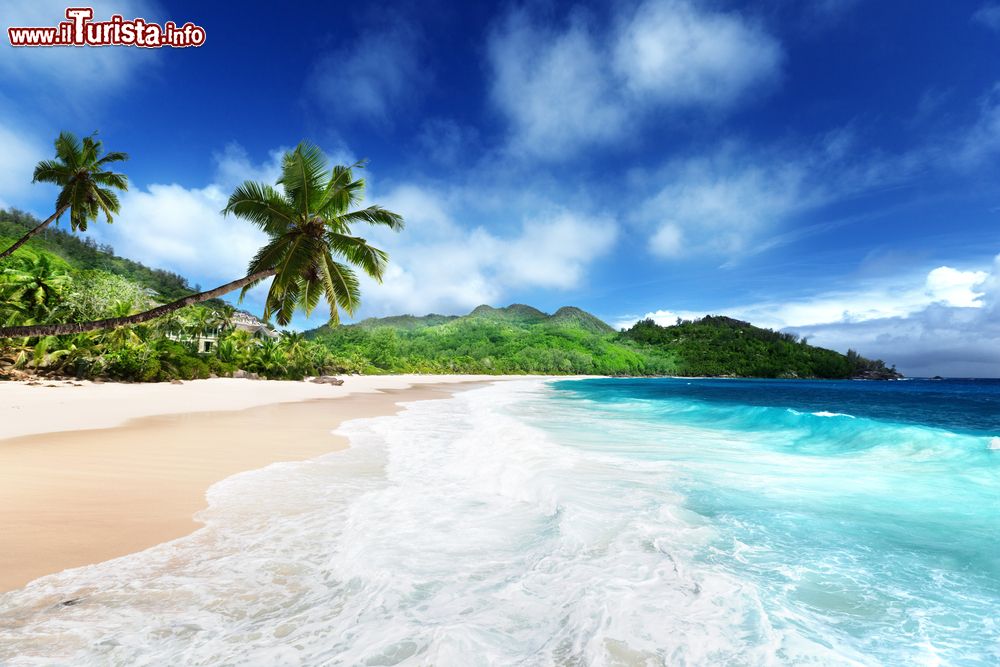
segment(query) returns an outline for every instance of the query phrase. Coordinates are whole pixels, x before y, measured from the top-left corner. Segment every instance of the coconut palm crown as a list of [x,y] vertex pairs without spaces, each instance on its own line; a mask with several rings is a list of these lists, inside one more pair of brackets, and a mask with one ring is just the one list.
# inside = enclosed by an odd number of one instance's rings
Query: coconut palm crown
[[350,315],[356,311],[360,301],[358,277],[351,266],[355,266],[377,281],[381,281],[388,259],[387,254],[351,232],[357,222],[401,231],[404,223],[401,216],[378,206],[358,207],[364,196],[365,180],[354,176],[354,171],[364,164],[328,167],[324,154],[314,145],[302,143],[283,158],[281,175],[276,187],[247,180],[234,191],[224,211],[251,222],[265,232],[269,239],[250,262],[247,275],[261,277],[244,286],[242,294],[270,276],[274,275],[265,302],[264,319],[274,316],[280,325],[287,325],[298,307],[309,315],[323,298],[329,306],[331,322],[338,322],[340,310]]
[[54,143],[56,155],[54,159],[40,161],[34,169],[33,182],[51,183],[61,187],[56,199],[55,211],[50,217],[28,232],[15,243],[0,253],[0,260],[6,257],[69,210],[71,228],[75,231],[86,231],[88,222],[96,220],[102,212],[110,224],[121,208],[115,190],[125,191],[128,187],[128,180],[125,175],[111,171],[109,165],[127,160],[129,156],[122,152],[103,152],[103,144],[92,135],[79,139],[73,134],[65,131],[60,133]]

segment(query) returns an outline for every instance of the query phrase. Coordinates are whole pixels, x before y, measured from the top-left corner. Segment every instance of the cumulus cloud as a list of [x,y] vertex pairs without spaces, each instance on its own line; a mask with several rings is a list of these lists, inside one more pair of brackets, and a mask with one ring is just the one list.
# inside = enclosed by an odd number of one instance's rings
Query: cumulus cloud
[[[133,48],[17,48],[11,47],[5,36],[0,42],[0,72],[8,82],[16,81],[24,85],[35,86],[40,93],[49,93],[56,87],[60,92],[60,99],[72,103],[76,100],[66,92],[85,90],[91,93],[119,88],[130,81],[139,70],[152,66],[157,60],[156,50]],[[3,4],[5,26],[50,27],[66,20],[65,9],[72,5],[60,0],[11,0]],[[148,0],[96,0],[82,5],[94,8],[94,20],[106,20],[113,14],[120,14],[129,19],[139,17],[152,21],[160,21],[162,12],[155,3]],[[171,16],[182,23],[191,17]]]
[[[1000,376],[1000,261],[1000,255],[992,265],[984,268],[960,269],[948,266],[935,267],[923,274],[899,276],[877,284],[865,284],[850,290],[822,293],[806,298],[747,304],[711,312],[749,321],[758,326],[791,331],[807,336],[813,344],[843,351],[853,347],[866,356],[880,358],[895,364],[907,375]],[[638,319],[651,318],[664,325],[673,324],[677,317],[692,319],[707,313],[688,311],[658,310],[650,312],[640,318],[621,318],[617,325],[627,327]]]
[[600,216],[590,216],[551,205],[545,214],[511,215],[517,222],[511,225],[512,233],[502,234],[472,222],[476,191],[445,192],[406,183],[379,197],[379,203],[402,214],[407,222],[407,229],[399,235],[374,230],[369,236],[390,253],[390,267],[382,285],[365,284],[365,315],[381,315],[401,313],[464,312],[482,303],[499,304],[512,290],[528,288],[566,290],[585,282],[587,266],[594,260],[609,251],[617,235],[615,220]]
[[399,115],[399,107],[415,98],[421,87],[427,84],[427,70],[420,65],[420,35],[412,25],[396,22],[363,31],[354,42],[320,57],[312,71],[307,86],[314,99],[324,112],[337,119],[362,119],[384,123]]
[[[586,215],[554,205],[543,207],[515,205],[506,197],[509,208],[504,234],[474,222],[478,204],[491,198],[475,187],[437,189],[404,182],[385,192],[368,192],[373,202],[403,214],[408,226],[402,233],[360,226],[354,231],[390,253],[390,265],[381,284],[362,276],[363,306],[358,316],[437,312],[462,313],[482,303],[498,304],[515,289],[569,289],[584,283],[588,264],[610,250],[617,234],[617,223],[609,218]],[[256,164],[242,148],[234,143],[216,155],[216,175],[207,186],[192,188],[174,184],[135,185],[122,197],[122,213],[114,225],[93,225],[90,232],[101,242],[111,243],[118,253],[149,265],[174,270],[207,287],[227,282],[244,274],[249,261],[265,240],[264,234],[243,220],[220,214],[234,185],[247,179],[275,182],[283,150],[272,151],[268,160]],[[318,326],[328,314],[322,306],[309,321],[297,316],[297,326]],[[252,308],[260,306],[263,294],[251,293],[247,304]]]
[[620,28],[614,47],[614,62],[617,72],[631,93],[670,105],[724,106],[731,104],[749,92],[753,87],[770,83],[778,74],[783,56],[779,43],[759,26],[748,22],[739,15],[711,12],[687,2],[677,0],[643,3]]
[[95,225],[90,228],[95,237],[114,246],[117,253],[155,267],[167,268],[208,286],[230,281],[244,274],[249,261],[264,241],[264,233],[241,219],[221,216],[233,186],[247,179],[274,182],[279,172],[282,150],[272,151],[267,161],[258,164],[251,161],[242,147],[233,144],[215,156],[217,168],[214,180],[203,187],[188,188],[175,183],[141,185],[135,184],[121,197],[121,212],[114,225]]
[[713,155],[670,163],[654,177],[654,181],[666,183],[646,199],[638,209],[638,217],[652,224],[654,229],[650,241],[650,251],[661,257],[676,258],[705,251],[729,255],[744,251],[751,241],[791,214],[815,203],[819,197],[819,191],[806,188],[807,166],[799,161],[768,160],[758,161],[738,151],[727,149]]
[[562,31],[537,25],[523,12],[512,14],[490,40],[489,53],[493,73],[492,98],[511,123],[517,148],[536,155],[560,156],[571,152],[581,144],[598,143],[614,139],[623,131],[627,113],[607,72],[606,55],[602,54],[595,38],[584,23],[576,21]]
[[587,145],[607,143],[623,136],[643,115],[654,109],[725,108],[746,97],[755,87],[769,84],[780,74],[782,47],[765,30],[736,14],[717,12],[684,0],[647,0],[631,13],[623,10],[607,29],[597,30],[580,14],[575,14],[564,27],[545,26],[523,11],[512,12],[490,36],[488,53],[493,75],[491,99],[510,122],[512,149],[549,160],[564,157]]

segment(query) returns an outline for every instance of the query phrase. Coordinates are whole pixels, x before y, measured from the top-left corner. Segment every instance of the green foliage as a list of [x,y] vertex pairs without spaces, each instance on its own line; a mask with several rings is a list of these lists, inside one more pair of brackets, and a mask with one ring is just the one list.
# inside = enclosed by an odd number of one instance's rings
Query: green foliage
[[[164,300],[174,300],[195,291],[181,275],[147,267],[140,263],[116,256],[110,246],[96,244],[91,238],[81,238],[56,228],[49,227],[37,235],[17,252],[14,257],[37,255],[40,251],[50,253],[75,270],[98,270],[125,278],[143,288],[150,290]],[[42,222],[30,214],[14,209],[0,210],[0,247],[6,247]]]
[[61,186],[55,205],[56,212],[68,211],[72,230],[86,231],[88,222],[96,220],[100,214],[104,215],[108,223],[112,223],[114,215],[118,213],[120,206],[116,191],[125,191],[128,187],[128,180],[124,175],[110,171],[111,164],[128,160],[128,155],[121,152],[104,152],[102,143],[93,136],[86,136],[81,140],[71,133],[63,131],[54,142],[55,158],[39,162],[34,169],[33,182],[43,182]]
[[[157,381],[204,378],[214,375],[228,375],[239,368],[273,378],[294,379],[331,372],[336,366],[326,349],[298,334],[287,334],[279,341],[255,338],[245,331],[233,330],[235,308],[220,301],[210,301],[175,311],[164,317],[145,324],[83,334],[16,340],[0,340],[0,367],[81,377],[99,377],[129,381]],[[37,240],[19,249],[0,270],[0,323],[14,325],[124,316],[153,304],[149,290],[123,276],[98,269],[77,269],[63,258],[40,247]],[[197,350],[198,337],[221,335],[216,346],[208,355]]]
[[[321,328],[305,334],[328,349],[338,369],[367,373],[412,372],[429,373],[654,375],[845,378],[855,376],[859,364],[836,352],[810,346],[793,335],[762,329],[726,317],[710,317],[665,328],[647,319],[626,332],[615,333],[606,323],[578,308],[564,307],[551,316],[528,306],[517,304],[505,308],[479,307],[463,318],[434,315],[423,317],[404,316],[366,320],[355,325]],[[866,362],[876,367],[882,362]]]
[[[679,360],[677,374],[689,376],[724,376],[780,378],[848,378],[858,376],[861,364],[859,356],[853,359],[834,351],[811,346],[794,335],[755,327],[746,322],[722,316],[710,316],[694,321],[679,321],[675,326],[663,327],[650,320],[643,320],[621,334],[623,339],[631,341],[643,350],[673,350]],[[885,368],[883,363],[862,360],[864,364]]]
[[328,349],[341,372],[389,373],[394,372],[516,374],[520,373],[616,375],[666,373],[674,368],[669,354],[642,354],[618,342],[617,335],[604,323],[578,309],[563,309],[551,317],[529,306],[516,304],[505,308],[479,307],[463,318],[432,315],[421,318],[406,316],[364,321],[356,325],[322,328],[306,334]]
[[296,308],[310,314],[323,298],[329,308],[331,322],[338,321],[340,310],[353,315],[360,301],[359,283],[353,266],[380,282],[389,256],[351,233],[357,222],[401,230],[404,222],[399,215],[376,206],[352,210],[364,197],[365,179],[354,178],[352,169],[362,165],[328,167],[326,158],[316,146],[302,143],[284,156],[278,187],[248,181],[237,187],[224,210],[257,226],[267,235],[268,241],[251,261],[247,271],[248,276],[264,276],[243,287],[243,294],[261,281],[274,276],[265,300],[264,319],[274,316],[280,325],[288,325]]
[[122,309],[123,303],[126,310],[131,312],[149,306],[153,303],[146,291],[134,282],[115,274],[89,269],[77,273],[65,297],[66,304],[73,315],[71,319],[82,320],[96,319],[113,316]]

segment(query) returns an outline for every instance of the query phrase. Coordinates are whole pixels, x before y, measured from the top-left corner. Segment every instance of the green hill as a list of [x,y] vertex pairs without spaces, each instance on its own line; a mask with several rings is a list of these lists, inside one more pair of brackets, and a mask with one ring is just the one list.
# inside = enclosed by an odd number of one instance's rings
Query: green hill
[[[78,271],[93,270],[101,271],[125,278],[158,295],[165,301],[174,300],[197,290],[188,284],[185,278],[173,272],[150,268],[138,262],[115,255],[112,247],[95,243],[92,239],[78,236],[51,226],[35,237],[19,252],[19,256],[31,256],[43,250],[56,256],[68,266]],[[6,247],[41,222],[33,216],[16,209],[0,210],[0,246]]]
[[[303,343],[289,336],[280,344],[223,337],[207,356],[185,342],[197,339],[199,331],[219,329],[225,304],[215,301],[180,312],[174,321],[134,327],[111,334],[98,332],[29,342],[0,341],[0,367],[84,376],[145,380],[225,374],[239,368],[274,377],[290,377],[331,372],[387,373],[392,372],[448,373],[734,376],[747,377],[892,378],[896,373],[881,362],[867,360],[852,351],[847,355],[812,346],[790,334],[762,329],[731,318],[713,316],[664,328],[647,319],[620,333],[587,311],[567,306],[550,315],[528,305],[516,304],[500,308],[481,305],[465,316],[432,314],[372,318],[350,325],[306,331]],[[0,322],[63,321],[94,319],[142,309],[195,291],[183,277],[116,256],[111,248],[56,229],[45,231],[19,250],[0,274]],[[19,211],[0,211],[0,244],[9,243],[39,222]],[[45,274],[51,286],[39,301],[38,279],[23,271]],[[34,290],[32,300],[26,300],[24,290]]]
[[641,321],[620,335],[625,339],[650,349],[670,349],[676,351],[679,361],[678,374],[690,376],[721,376],[787,378],[838,378],[861,377],[872,379],[892,379],[899,376],[894,369],[887,369],[883,362],[864,359],[851,350],[847,356],[832,350],[812,346],[795,335],[756,327],[746,322],[723,316],[708,316],[699,320],[680,322],[673,326],[661,326],[650,320]]
[[551,315],[520,303],[503,308],[479,306],[466,316],[452,317],[439,315],[374,318],[352,325],[306,331],[306,337],[324,346],[345,372],[520,373],[626,375],[661,375],[806,378],[894,377],[896,373],[879,362],[866,360],[852,352],[848,355],[812,346],[791,334],[770,331],[727,317],[709,317],[664,328],[647,319],[627,331],[617,332],[598,318],[576,307],[563,307]]

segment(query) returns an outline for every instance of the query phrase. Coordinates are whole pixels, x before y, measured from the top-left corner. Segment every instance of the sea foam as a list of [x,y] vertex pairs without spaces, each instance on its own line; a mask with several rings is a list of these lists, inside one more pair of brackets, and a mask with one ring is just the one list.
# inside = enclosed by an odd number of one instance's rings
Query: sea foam
[[[954,628],[979,628],[996,598],[954,574],[887,548],[872,560],[850,543],[859,530],[838,534],[837,507],[878,515],[885,465],[902,479],[918,460],[872,444],[835,457],[790,444],[803,436],[803,420],[817,421],[812,437],[845,438],[845,427],[819,427],[834,420],[756,408],[707,415],[712,428],[699,424],[705,406],[631,401],[604,403],[598,394],[579,397],[530,379],[463,392],[451,399],[411,403],[397,416],[348,422],[340,430],[352,443],[351,449],[311,461],[279,464],[236,476],[212,487],[202,529],[188,537],[124,558],[51,576],[0,598],[0,664],[143,665],[528,665],[913,664],[931,655],[981,657],[985,649],[971,642],[963,648]],[[924,435],[870,424],[858,426],[876,442]],[[966,608],[954,608],[954,595],[967,596]],[[905,498],[899,510],[922,516]],[[857,485],[845,498],[843,478]]]

